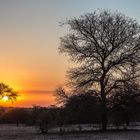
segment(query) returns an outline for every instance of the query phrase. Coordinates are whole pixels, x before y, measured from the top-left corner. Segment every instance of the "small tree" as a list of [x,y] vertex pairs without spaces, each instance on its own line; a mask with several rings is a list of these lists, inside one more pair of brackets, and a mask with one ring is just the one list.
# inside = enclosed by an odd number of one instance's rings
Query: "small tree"
[[3,83],[0,83],[0,99],[3,99],[3,97],[7,97],[9,101],[13,102],[12,103],[16,100],[18,96],[18,92],[13,89],[14,88],[8,87],[10,86]]
[[74,18],[67,20],[64,24],[68,25],[70,29],[70,33],[62,38],[61,39],[61,44],[59,48],[60,53],[64,53],[70,55],[70,60],[74,61],[77,65],[77,67],[73,68],[68,71],[68,75],[70,80],[70,84],[72,88],[76,89],[77,91],[82,90],[86,91],[89,90],[93,90],[97,92],[100,96],[102,108],[102,129],[106,130],[108,119],[107,113],[108,99],[112,94],[113,90],[119,86],[120,84],[133,78],[135,78],[131,75],[125,76],[128,72],[132,70],[132,64],[138,65],[140,61],[140,54],[139,56],[140,48],[140,27],[138,23],[134,20],[120,13],[112,13],[108,11],[102,11],[99,13],[95,12],[86,14],[78,18]]
[[70,97],[70,93],[67,93],[63,87],[58,87],[56,90],[54,95],[56,98],[57,103],[60,104],[65,105],[63,104],[67,103],[67,101],[68,101]]

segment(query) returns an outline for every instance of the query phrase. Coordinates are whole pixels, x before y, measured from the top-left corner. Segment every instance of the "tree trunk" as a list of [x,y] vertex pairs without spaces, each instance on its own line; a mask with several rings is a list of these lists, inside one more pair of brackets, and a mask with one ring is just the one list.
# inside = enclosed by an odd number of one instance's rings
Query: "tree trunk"
[[105,70],[104,63],[104,59],[103,61],[102,67],[103,71],[103,75],[102,75],[100,80],[101,92],[101,98],[102,112],[102,130],[105,131],[106,131],[107,127],[108,118],[107,111],[107,100],[105,90],[105,84],[106,86],[105,82],[106,84],[105,79],[107,71]]
[[104,80],[102,80],[101,83],[101,95],[102,103],[101,101],[102,109],[102,130],[105,131],[106,131],[107,127],[108,118],[107,113],[107,101],[106,97],[105,92]]
[[108,121],[107,110],[105,106],[103,106],[102,110],[103,108],[102,113],[102,130],[105,131],[107,130],[107,123]]

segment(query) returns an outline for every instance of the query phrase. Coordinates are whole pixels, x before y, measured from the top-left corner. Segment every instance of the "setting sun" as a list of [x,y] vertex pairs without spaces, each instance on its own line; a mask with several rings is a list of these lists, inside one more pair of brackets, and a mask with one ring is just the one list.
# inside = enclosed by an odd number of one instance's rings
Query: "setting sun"
[[8,101],[9,100],[8,96],[5,96],[1,99],[4,101]]

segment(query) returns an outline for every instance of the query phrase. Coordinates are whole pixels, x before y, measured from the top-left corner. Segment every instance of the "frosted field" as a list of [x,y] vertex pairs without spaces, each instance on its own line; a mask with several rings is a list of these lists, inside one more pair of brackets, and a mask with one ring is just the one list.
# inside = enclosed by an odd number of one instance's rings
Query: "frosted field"
[[21,126],[18,127],[14,125],[0,125],[0,140],[140,140],[140,131],[135,131],[117,132],[109,132],[103,133],[97,132],[85,134],[84,133],[72,134],[59,135],[57,134],[46,134],[44,135],[40,134],[38,128],[33,127],[29,127]]

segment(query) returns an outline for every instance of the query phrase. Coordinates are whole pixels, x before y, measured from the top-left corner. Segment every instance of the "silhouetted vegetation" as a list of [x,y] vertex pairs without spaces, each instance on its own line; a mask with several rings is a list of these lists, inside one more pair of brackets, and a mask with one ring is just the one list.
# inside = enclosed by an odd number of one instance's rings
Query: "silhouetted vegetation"
[[64,109],[65,117],[64,116],[65,120],[65,123],[70,124],[85,124],[89,123],[87,124],[100,123],[101,121],[101,107],[99,103],[98,98],[96,98],[96,97],[89,94],[77,94],[79,95],[75,95],[71,96],[65,105]]
[[18,96],[18,92],[16,91],[8,85],[4,83],[0,83],[0,100],[4,98],[2,97],[7,97],[9,101],[14,102]]
[[16,124],[18,126],[20,124],[28,124],[30,120],[30,115],[28,109],[24,108],[11,108],[7,110],[1,115],[1,122],[4,123],[9,123]]
[[[99,95],[100,100],[100,104],[102,108],[102,130],[106,130],[107,125],[108,121],[108,115],[110,106],[110,99],[116,95],[113,94],[118,94],[118,90],[124,85],[126,85],[129,81],[134,80],[139,77],[140,47],[140,25],[134,20],[120,13],[112,13],[109,11],[101,11],[100,13],[94,12],[83,15],[78,18],[74,18],[67,20],[64,24],[68,25],[70,33],[65,36],[61,39],[61,43],[59,49],[61,54],[62,53],[66,54],[71,58],[69,59],[78,65],[74,68],[73,68],[68,71],[69,84],[74,91],[73,93],[87,92],[92,90],[94,94],[95,92]],[[134,66],[137,71],[133,76],[133,70]],[[135,97],[139,97],[140,93],[134,95]],[[122,94],[124,94],[125,90]]]

